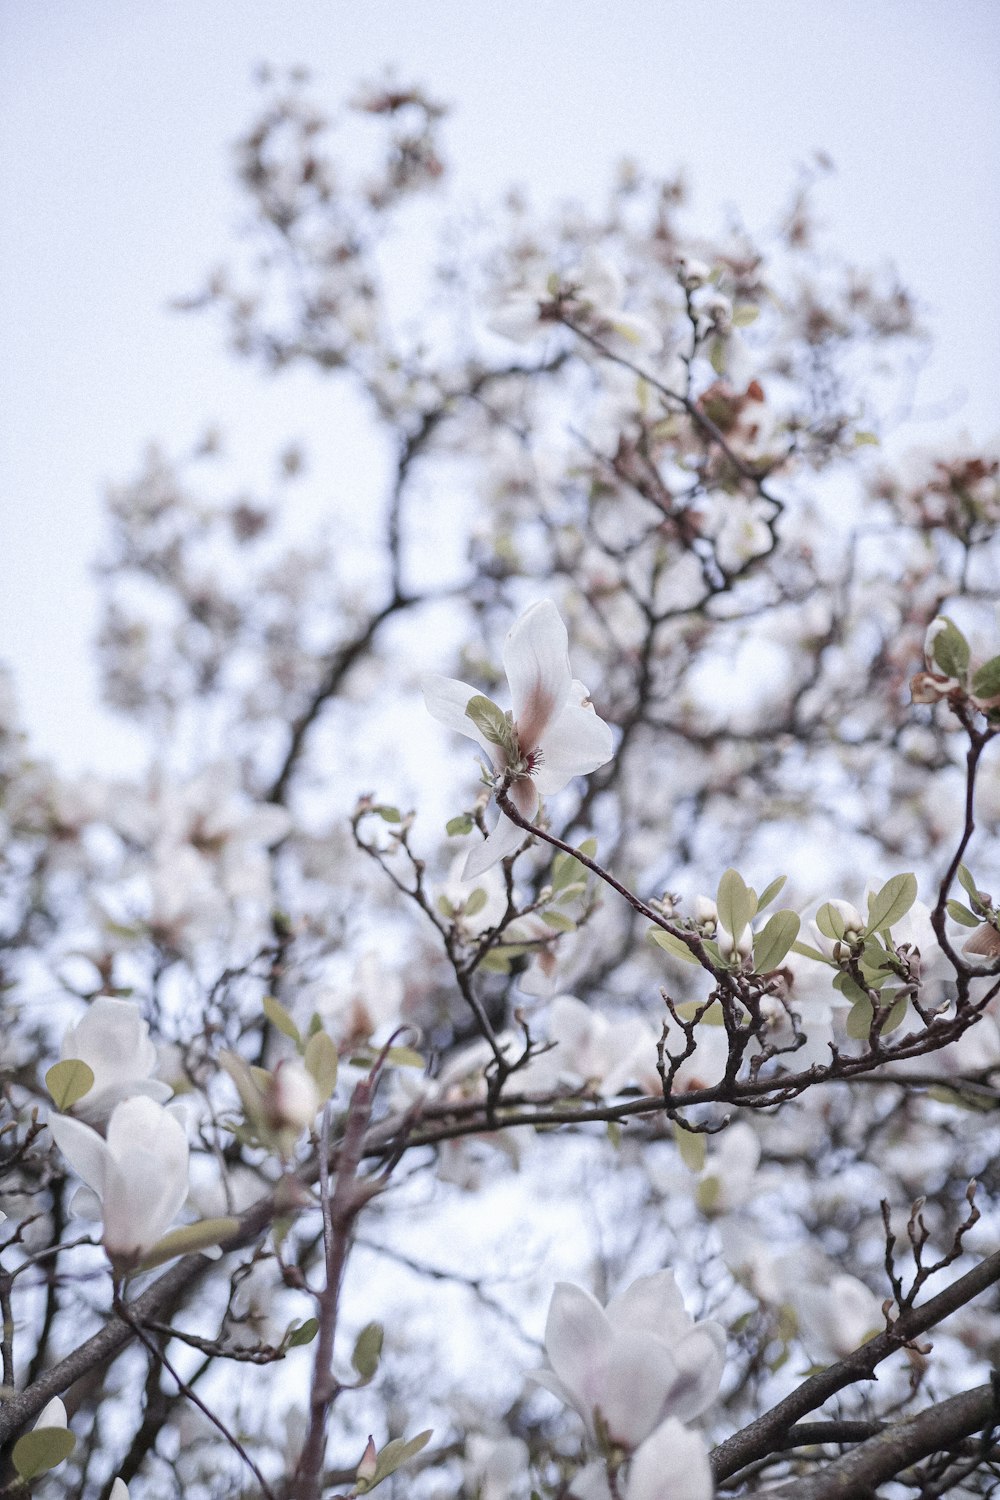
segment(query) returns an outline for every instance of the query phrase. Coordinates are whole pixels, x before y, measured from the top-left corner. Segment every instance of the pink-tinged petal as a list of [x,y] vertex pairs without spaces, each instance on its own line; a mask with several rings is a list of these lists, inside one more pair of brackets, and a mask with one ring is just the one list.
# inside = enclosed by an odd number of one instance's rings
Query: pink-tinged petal
[[600,719],[594,710],[577,702],[568,702],[549,726],[543,738],[541,759],[535,778],[542,795],[552,795],[561,790],[576,775],[588,774],[611,759],[613,752],[613,734],[610,726]]
[[510,686],[514,716],[521,752],[529,754],[544,737],[551,722],[561,711],[571,691],[572,677],[568,654],[568,638],[565,626],[552,600],[544,600],[532,606],[519,618],[506,637],[503,652],[503,662]]
[[606,1382],[604,1376],[611,1335],[611,1329],[603,1309],[590,1293],[575,1284],[560,1282],[554,1287],[545,1330],[545,1349],[554,1373],[571,1394],[573,1404],[591,1431],[594,1405],[600,1404]]
[[612,1500],[607,1474],[606,1465],[601,1460],[595,1460],[584,1467],[574,1478],[570,1487],[569,1494],[576,1500]]
[[666,1393],[664,1409],[683,1421],[693,1419],[708,1407],[717,1397],[723,1374],[725,1359],[725,1335],[720,1325],[713,1322],[704,1322],[697,1325],[687,1337],[673,1349],[677,1372],[676,1379]]
[[462,875],[464,881],[475,879],[499,861],[517,850],[526,836],[525,832],[501,812],[496,826],[485,840],[471,851],[465,864]]
[[686,1310],[672,1270],[661,1271],[641,1277],[615,1296],[607,1305],[607,1316],[616,1330],[633,1329],[637,1331],[654,1333],[668,1341],[675,1336],[683,1338],[692,1330],[693,1322]]
[[625,1492],[625,1500],[712,1500],[713,1491],[711,1470],[703,1439],[699,1434],[686,1428],[675,1418],[671,1417],[661,1424],[636,1452],[631,1462]]
[[185,1130],[176,1114],[145,1098],[133,1098],[116,1107],[109,1124],[107,1145],[111,1156],[103,1201],[105,1246],[111,1254],[124,1258],[151,1248],[171,1224],[187,1197],[189,1151]]
[[59,1149],[77,1173],[99,1196],[103,1195],[110,1155],[107,1143],[93,1128],[67,1116],[53,1115],[49,1121],[49,1129]]
[[446,727],[475,740],[483,749],[492,754],[497,749],[487,742],[465,711],[471,699],[477,695],[477,690],[465,683],[436,674],[427,674],[420,680],[427,710]]
[[678,1382],[678,1370],[669,1346],[653,1333],[642,1334],[630,1330],[613,1336],[598,1404],[611,1437],[629,1449],[634,1448],[650,1434],[670,1409],[669,1394]]

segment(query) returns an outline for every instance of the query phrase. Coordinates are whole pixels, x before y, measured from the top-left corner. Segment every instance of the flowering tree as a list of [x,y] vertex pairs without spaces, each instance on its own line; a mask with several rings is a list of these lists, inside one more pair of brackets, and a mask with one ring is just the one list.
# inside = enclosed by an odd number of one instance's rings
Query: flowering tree
[[5,1495],[261,1496],[281,1500],[367,1494],[676,1500],[764,1491],[798,1497],[989,1495],[997,1485],[996,1282],[1000,937],[993,833],[999,820],[998,458],[971,443],[889,464],[876,435],[908,384],[921,335],[911,297],[818,248],[804,181],[773,240],[692,230],[680,187],[623,167],[602,205],[537,215],[515,194],[483,226],[448,198],[439,107],[419,89],[370,89],[342,124],[353,172],[295,78],[274,83],[238,158],[251,213],[245,252],[186,303],[221,317],[238,355],[277,375],[297,364],[327,378],[371,462],[348,466],[312,534],[308,454],[286,447],[270,490],[229,494],[217,438],[183,458],[152,451],[136,478],[110,494],[100,647],[107,700],[150,734],[149,774],[131,783],[65,778],[33,756],[6,697],[0,742],[3,1024],[0,1484]]

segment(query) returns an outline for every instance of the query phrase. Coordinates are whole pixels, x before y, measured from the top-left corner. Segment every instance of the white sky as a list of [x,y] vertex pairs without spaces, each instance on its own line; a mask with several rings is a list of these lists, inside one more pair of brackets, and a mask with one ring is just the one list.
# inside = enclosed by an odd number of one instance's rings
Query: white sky
[[1000,136],[1000,7],[992,0],[751,0],[362,0],[44,0],[0,0],[0,368],[5,416],[0,442],[0,656],[12,662],[24,715],[39,748],[68,768],[129,761],[129,739],[97,707],[90,644],[96,622],[87,571],[101,538],[101,486],[132,475],[147,439],[182,449],[215,419],[249,471],[281,441],[325,421],[330,395],[303,375],[268,384],[228,358],[206,321],[167,312],[169,298],[197,288],[207,268],[226,257],[240,210],[230,179],[229,145],[253,116],[255,63],[309,64],[320,100],[330,105],[390,64],[455,106],[446,144],[464,194],[489,202],[512,180],[528,185],[534,202],[601,192],[614,161],[632,154],[656,172],[686,167],[707,230],[735,203],[751,227],[766,225],[786,195],[798,163],[822,146],[839,168],[820,199],[833,243],[861,262],[895,261],[928,310],[938,343],[919,395],[952,408],[947,424],[985,438],[1000,430],[995,403],[1000,383]]

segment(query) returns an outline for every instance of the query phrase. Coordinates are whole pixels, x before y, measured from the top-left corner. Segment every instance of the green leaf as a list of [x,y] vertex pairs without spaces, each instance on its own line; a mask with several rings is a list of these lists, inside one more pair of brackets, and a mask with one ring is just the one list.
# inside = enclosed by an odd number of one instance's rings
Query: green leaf
[[960,863],[957,870],[958,879],[963,888],[973,901],[979,903],[979,892],[972,875],[966,865]]
[[513,725],[503,710],[484,695],[474,695],[467,704],[465,714],[472,722],[487,742],[501,747],[507,752],[510,762],[517,758],[515,745]]
[[761,932],[754,937],[754,968],[757,973],[768,973],[778,968],[795,941],[801,924],[798,914],[789,910],[781,910],[772,915]]
[[711,1215],[719,1198],[721,1190],[721,1182],[717,1175],[709,1175],[701,1179],[698,1184],[695,1195],[695,1201],[699,1210],[706,1215]]
[[322,1101],[326,1102],[332,1094],[336,1086],[339,1064],[339,1058],[335,1041],[324,1031],[319,1031],[310,1037],[305,1049],[303,1057],[304,1066],[313,1079]]
[[756,911],[756,899],[736,870],[731,868],[725,871],[719,883],[716,901],[719,919],[722,925],[735,939],[739,938]]
[[542,913],[542,921],[548,926],[559,932],[568,933],[576,930],[578,924],[562,912],[550,909]]
[[980,919],[963,904],[955,899],[949,899],[946,904],[948,913],[954,920],[967,927],[975,927],[980,925]]
[[743,328],[751,325],[759,318],[760,310],[756,305],[748,304],[738,304],[734,307],[731,320],[733,328]]
[[794,942],[791,950],[800,955],[822,963],[829,967],[831,962],[828,957],[815,948],[807,944],[800,942]]
[[501,949],[491,949],[479,962],[478,968],[490,972],[505,974],[509,974],[511,967],[511,957]]
[[361,1479],[355,1481],[358,1492],[362,1494],[369,1492],[425,1447],[432,1435],[433,1429],[428,1429],[410,1440],[396,1439],[390,1441],[378,1454],[376,1472],[370,1480]]
[[426,1065],[426,1059],[416,1050],[405,1046],[394,1046],[389,1048],[386,1054],[386,1061],[390,1064],[397,1066],[418,1068],[422,1070]]
[[[840,973],[833,979],[833,987],[837,990],[849,1001],[853,1004],[868,1004],[871,1010],[870,1000],[866,991],[849,975],[845,973]],[[863,1034],[867,1036],[867,1031]]]
[[454,906],[450,899],[443,893],[437,896],[436,906],[439,913],[447,920],[454,918],[455,912]]
[[598,845],[596,837],[589,837],[578,846],[578,852],[586,858],[593,860],[596,858]]
[[693,1021],[700,1011],[701,1013],[695,1025],[720,1026],[725,1025],[723,1007],[717,1002],[713,1002],[705,1008],[703,1002],[691,1001],[676,1006],[677,1013],[680,1018],[687,1021]]
[[446,834],[451,837],[464,836],[470,833],[473,827],[473,819],[469,814],[464,813],[450,819],[446,825]]
[[160,1239],[141,1260],[139,1269],[146,1270],[151,1269],[179,1256],[194,1253],[216,1245],[234,1235],[240,1229],[240,1219],[231,1216],[206,1219],[171,1231]]
[[265,996],[262,1003],[264,1013],[268,1021],[279,1031],[291,1039],[297,1046],[301,1040],[299,1030],[288,1011],[272,996]]
[[844,938],[846,931],[846,924],[843,916],[836,906],[831,902],[826,902],[818,909],[816,917],[816,925],[822,934],[833,941],[839,941]]
[[553,859],[551,885],[554,892],[559,892],[572,883],[576,883],[584,878],[584,867],[573,856],[560,852]]
[[375,813],[383,819],[386,823],[395,824],[402,822],[402,816],[400,812],[396,807],[389,805],[378,805],[371,809]]
[[880,440],[876,434],[867,430],[860,429],[855,431],[853,441],[855,447],[869,445],[876,446],[880,446]]
[[283,1340],[286,1348],[293,1348],[307,1345],[313,1341],[319,1331],[319,1321],[315,1318],[309,1318],[298,1326],[292,1325]]
[[908,873],[894,876],[875,894],[869,897],[869,916],[867,932],[887,931],[909,911],[917,897],[917,883],[915,875]]
[[463,910],[463,915],[469,918],[476,915],[487,906],[488,896],[486,890],[477,886],[470,894],[464,903]]
[[[846,1023],[847,1034],[854,1039],[867,1040],[870,1034],[874,1012],[870,999],[864,996],[853,1006]],[[904,995],[893,1004],[887,1019],[881,1028],[880,1035],[885,1036],[898,1028],[904,1021],[909,1003],[908,997]],[[887,999],[893,999],[891,995]]]
[[709,358],[712,369],[720,378],[726,374],[726,349],[725,342],[716,336],[709,343]]
[[964,680],[970,661],[970,647],[963,634],[948,617],[944,616],[945,628],[934,635],[931,644],[931,657],[945,676]]
[[377,1322],[370,1322],[359,1332],[351,1358],[352,1366],[364,1382],[369,1382],[377,1372],[383,1346],[384,1332],[382,1325]]
[[707,1136],[702,1132],[687,1131],[679,1122],[673,1121],[673,1131],[675,1140],[681,1160],[691,1172],[698,1173],[703,1170],[707,1152]]
[[687,963],[697,965],[699,961],[683,941],[662,928],[652,927],[649,931],[649,936],[653,942],[675,957]]
[[38,1427],[22,1436],[15,1445],[11,1456],[15,1468],[21,1479],[28,1481],[52,1469],[65,1460],[73,1451],[76,1440],[73,1434],[67,1427]]
[[977,697],[985,699],[992,699],[1000,696],[1000,656],[996,656],[981,665],[973,676],[971,687],[972,693]]
[[771,881],[758,898],[755,915],[763,911],[774,900],[786,883],[787,877],[783,875]]
[[50,1067],[45,1075],[46,1086],[58,1110],[65,1111],[88,1093],[93,1086],[95,1079],[94,1072],[87,1063],[79,1059],[66,1059]]

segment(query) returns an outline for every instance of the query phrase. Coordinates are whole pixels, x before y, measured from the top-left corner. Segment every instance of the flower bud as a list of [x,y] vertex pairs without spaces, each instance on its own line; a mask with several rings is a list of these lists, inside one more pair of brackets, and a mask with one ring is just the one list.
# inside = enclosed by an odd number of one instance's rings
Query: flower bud
[[275,1130],[287,1129],[300,1132],[313,1124],[322,1102],[313,1079],[303,1066],[296,1061],[282,1060],[273,1073],[267,1093],[265,1106],[267,1122]]

